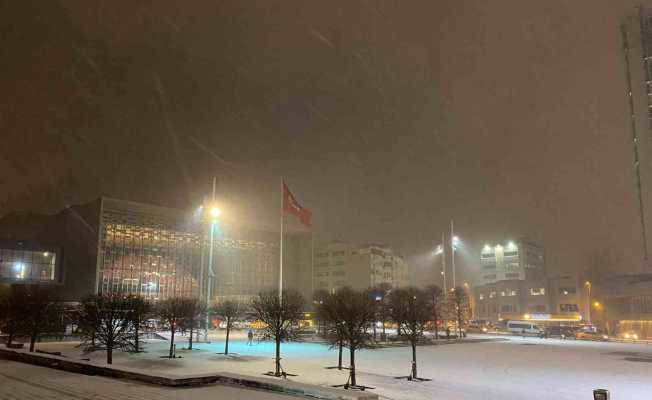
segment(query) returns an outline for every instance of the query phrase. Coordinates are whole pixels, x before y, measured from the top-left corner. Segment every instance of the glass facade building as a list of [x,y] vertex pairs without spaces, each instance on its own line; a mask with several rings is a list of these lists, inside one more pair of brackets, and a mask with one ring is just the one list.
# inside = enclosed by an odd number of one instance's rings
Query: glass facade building
[[[34,282],[58,284],[60,297],[66,301],[77,301],[90,294],[120,293],[138,295],[157,302],[172,297],[205,298],[211,292],[211,303],[229,298],[245,302],[260,292],[278,289],[279,265],[279,233],[272,230],[236,225],[231,222],[216,222],[213,244],[211,291],[208,290],[210,242],[209,228],[211,223],[193,212],[103,197],[92,202],[69,207],[54,215],[39,215],[11,216],[0,219],[0,283]],[[286,232],[284,246],[284,288],[298,289],[308,300],[312,294],[312,234],[304,232],[300,233]],[[52,247],[41,245],[54,242]]]
[[121,293],[139,295],[154,300],[159,300],[171,297],[198,297],[200,293],[201,251],[201,237],[186,225],[182,213],[175,210],[104,198],[101,205],[100,228],[99,235],[97,293]]

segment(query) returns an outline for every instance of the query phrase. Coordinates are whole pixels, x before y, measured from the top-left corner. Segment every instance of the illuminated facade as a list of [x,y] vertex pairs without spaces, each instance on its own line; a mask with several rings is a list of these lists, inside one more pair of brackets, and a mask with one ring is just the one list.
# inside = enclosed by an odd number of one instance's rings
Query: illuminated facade
[[97,265],[98,273],[97,292],[102,293],[120,293],[140,295],[155,300],[171,297],[198,297],[200,293],[201,253],[201,237],[185,224],[182,214],[174,210],[105,198],[101,203],[100,229]]
[[[52,216],[31,215],[23,216],[10,216],[0,219],[0,283],[14,283],[20,279],[58,284],[62,300],[77,301],[86,295],[96,293],[118,293],[139,295],[155,301],[171,297],[193,297],[205,299],[208,292],[208,266],[210,243],[208,232],[210,223],[192,212],[103,197],[90,203],[70,207]],[[259,292],[278,289],[279,263],[279,234],[275,231],[242,226],[228,226],[216,221],[213,245],[213,276],[210,302],[218,302],[227,298],[246,301]],[[306,300],[312,297],[312,234],[306,233],[286,232],[284,244],[284,287],[299,290]],[[21,250],[13,250],[17,245],[28,241],[35,244]]]

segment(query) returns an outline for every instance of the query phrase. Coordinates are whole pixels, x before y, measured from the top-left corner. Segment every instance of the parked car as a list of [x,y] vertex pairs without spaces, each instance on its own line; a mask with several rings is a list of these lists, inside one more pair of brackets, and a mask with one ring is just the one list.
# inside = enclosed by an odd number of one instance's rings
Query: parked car
[[633,331],[626,331],[619,334],[619,337],[624,339],[637,340],[639,339],[639,336],[637,332]]
[[599,330],[580,330],[575,333],[575,337],[578,339],[591,340],[606,341],[610,338],[606,333]]
[[467,325],[466,329],[468,333],[487,333],[488,331],[488,327],[485,325]]
[[562,339],[575,339],[576,329],[572,327],[568,326],[551,326],[546,328],[546,333],[547,337],[558,337]]

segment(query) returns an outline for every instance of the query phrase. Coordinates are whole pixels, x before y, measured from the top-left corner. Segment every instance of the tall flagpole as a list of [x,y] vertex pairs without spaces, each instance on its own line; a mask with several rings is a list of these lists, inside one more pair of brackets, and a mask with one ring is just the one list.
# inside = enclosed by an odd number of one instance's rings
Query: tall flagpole
[[280,217],[281,221],[280,227],[280,252],[279,275],[279,301],[282,301],[283,277],[283,246],[284,210],[284,181],[281,177],[281,213]]

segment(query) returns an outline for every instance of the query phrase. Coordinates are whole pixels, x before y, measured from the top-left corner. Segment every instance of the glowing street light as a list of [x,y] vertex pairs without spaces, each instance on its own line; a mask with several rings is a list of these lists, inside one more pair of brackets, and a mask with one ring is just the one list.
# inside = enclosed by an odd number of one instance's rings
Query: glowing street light
[[217,206],[216,208],[215,206],[210,209],[210,213],[211,217],[215,219],[219,217],[221,215],[221,211]]

